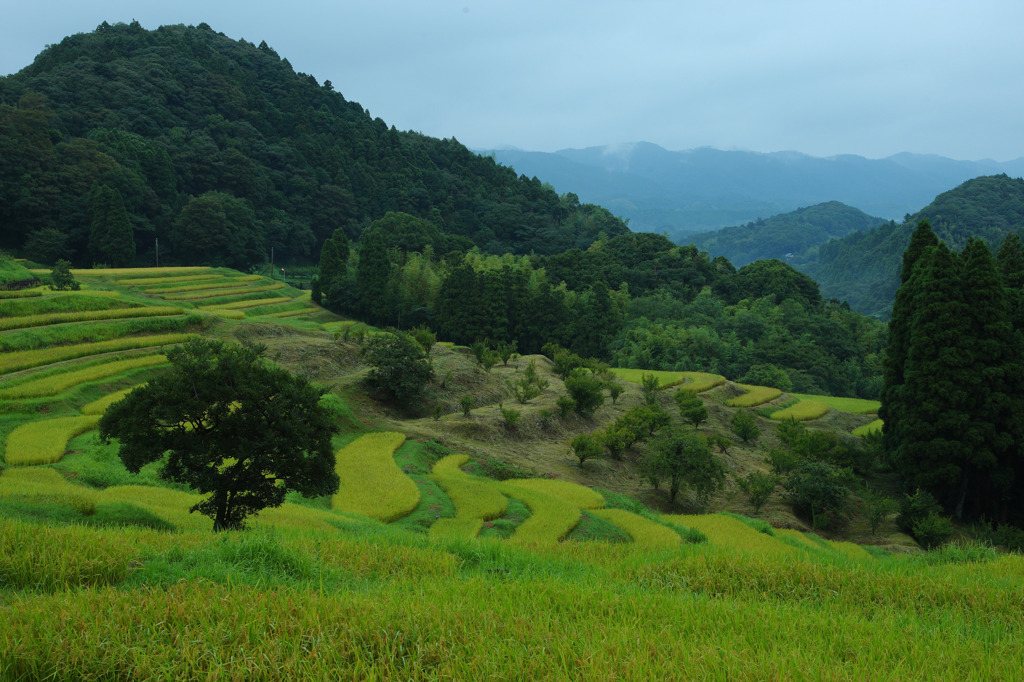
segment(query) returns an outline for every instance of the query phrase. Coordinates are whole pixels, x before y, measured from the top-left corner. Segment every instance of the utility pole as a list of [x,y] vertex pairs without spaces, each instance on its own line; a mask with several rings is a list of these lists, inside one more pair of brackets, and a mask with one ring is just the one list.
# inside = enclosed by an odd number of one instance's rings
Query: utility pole
[[157,236],[155,239],[155,245],[156,263],[156,267],[159,267],[159,241]]
[[270,260],[271,272],[271,279],[274,279],[274,248],[272,245],[271,250],[271,256]]

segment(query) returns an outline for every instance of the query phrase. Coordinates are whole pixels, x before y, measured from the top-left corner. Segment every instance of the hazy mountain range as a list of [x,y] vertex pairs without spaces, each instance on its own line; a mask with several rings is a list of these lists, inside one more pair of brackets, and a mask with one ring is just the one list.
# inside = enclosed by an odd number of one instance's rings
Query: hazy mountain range
[[939,156],[902,153],[879,160],[850,155],[819,158],[796,152],[763,153],[702,148],[684,151],[670,151],[651,143],[641,142],[628,145],[567,149],[552,153],[522,151],[510,149],[484,151],[500,163],[511,166],[519,173],[552,184],[558,193],[573,192],[583,201],[598,204],[627,219],[632,230],[662,233],[684,242],[686,235],[738,225],[823,202],[839,201],[871,215],[899,221],[929,203],[940,193],[978,176],[1005,173],[1015,178],[1024,175],[1024,157],[1008,162],[955,160]]

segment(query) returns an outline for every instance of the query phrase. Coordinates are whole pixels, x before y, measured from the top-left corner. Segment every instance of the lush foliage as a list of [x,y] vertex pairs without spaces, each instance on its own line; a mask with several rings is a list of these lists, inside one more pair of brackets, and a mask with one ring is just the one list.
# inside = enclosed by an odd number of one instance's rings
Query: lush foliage
[[368,385],[375,391],[389,399],[403,401],[406,405],[419,396],[426,385],[434,377],[434,371],[422,347],[412,338],[400,331],[376,336],[367,341],[362,351],[371,368],[366,378]]
[[287,490],[296,490],[306,495],[327,495],[338,489],[329,436],[338,429],[330,413],[318,404],[322,393],[303,379],[261,360],[262,346],[230,346],[197,338],[166,352],[173,368],[109,408],[100,421],[100,434],[104,439],[117,438],[120,444],[119,454],[129,471],[138,472],[142,466],[167,457],[160,474],[170,480],[182,483],[210,496],[190,509],[213,518],[215,531],[242,527],[246,517],[267,507],[281,506]]

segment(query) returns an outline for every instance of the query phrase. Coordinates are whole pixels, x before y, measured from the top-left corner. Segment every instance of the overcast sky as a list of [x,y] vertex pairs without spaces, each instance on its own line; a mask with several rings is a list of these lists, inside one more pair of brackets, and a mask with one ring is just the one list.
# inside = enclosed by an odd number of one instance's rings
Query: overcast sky
[[1004,161],[1024,156],[1024,3],[1019,0],[568,0],[376,0],[363,2],[138,0],[0,0],[0,75],[28,66],[39,51],[69,34],[92,31],[99,23],[137,20],[148,30],[164,24],[205,22],[232,38],[268,43],[297,70],[332,82],[336,89],[396,127],[458,140],[475,149],[506,147],[544,151],[647,140],[676,151],[702,146],[760,151],[796,150],[821,157],[846,153],[878,158],[902,151],[938,154],[959,159]]

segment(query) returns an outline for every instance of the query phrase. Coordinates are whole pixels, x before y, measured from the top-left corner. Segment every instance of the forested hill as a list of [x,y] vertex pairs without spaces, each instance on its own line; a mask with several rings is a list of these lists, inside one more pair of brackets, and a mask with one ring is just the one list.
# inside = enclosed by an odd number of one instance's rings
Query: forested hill
[[691,238],[694,245],[709,252],[711,256],[724,256],[738,268],[756,260],[774,258],[785,259],[787,255],[797,253],[851,233],[877,227],[885,223],[886,219],[873,217],[857,209],[836,201],[830,201],[741,225],[695,235]]
[[938,196],[933,202],[901,223],[890,222],[872,230],[857,232],[800,255],[792,263],[799,269],[810,275],[819,283],[823,296],[846,300],[854,310],[884,319],[888,318],[898,285],[903,253],[918,222],[927,218],[938,237],[951,248],[960,251],[972,236],[983,239],[993,251],[997,250],[1008,233],[1024,234],[1024,180],[1003,175],[976,178]]
[[[496,253],[554,253],[587,246],[603,231],[608,237],[629,232],[624,223],[602,208],[579,204],[572,193],[560,198],[552,188],[471,152],[453,138],[441,140],[394,129],[314,76],[298,73],[268,45],[233,40],[207,27],[165,26],[151,32],[136,23],[100,26],[93,33],[73,35],[44,50],[30,66],[0,82],[0,246],[46,263],[65,256],[82,265],[100,261],[113,265],[153,262],[155,238],[159,237],[161,263],[201,263],[242,267],[264,259],[273,246],[277,260],[318,258],[321,243],[340,226],[351,239],[389,211],[401,211],[433,222],[446,237],[440,248],[478,247]],[[122,236],[93,235],[92,224],[125,225]]]

